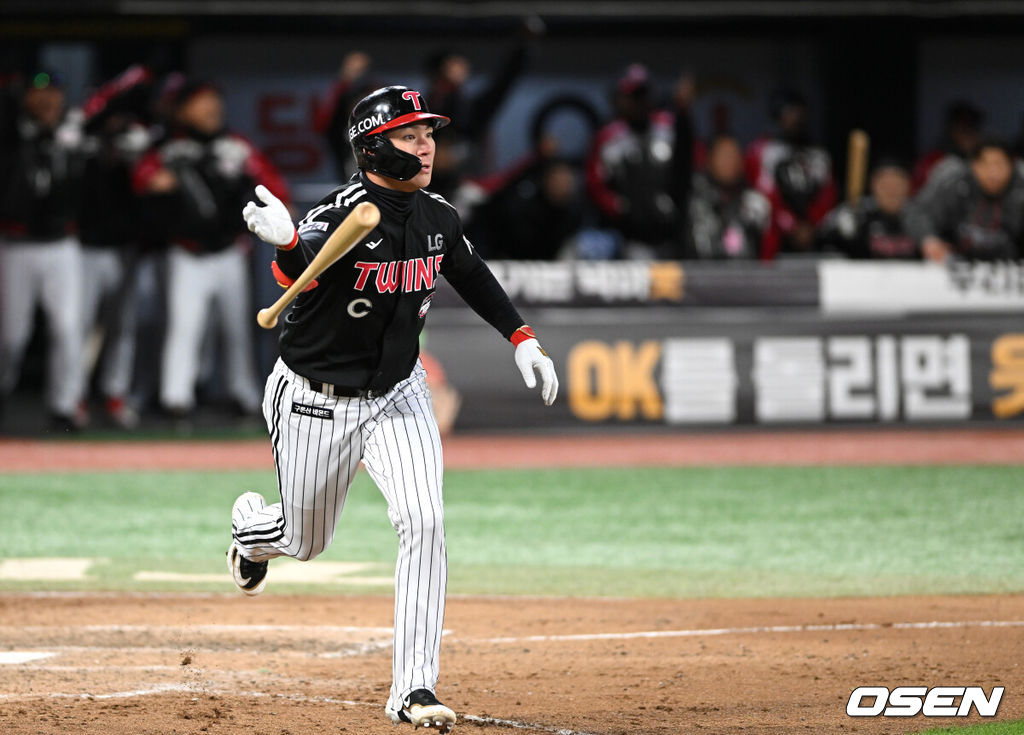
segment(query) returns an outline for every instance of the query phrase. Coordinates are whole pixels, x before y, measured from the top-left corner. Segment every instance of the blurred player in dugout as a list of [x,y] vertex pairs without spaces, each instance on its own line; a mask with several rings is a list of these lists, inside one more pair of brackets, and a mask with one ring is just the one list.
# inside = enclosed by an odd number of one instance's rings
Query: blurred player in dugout
[[128,398],[132,387],[138,291],[136,286],[140,239],[144,227],[131,185],[132,170],[149,145],[151,139],[146,110],[151,89],[152,73],[144,67],[135,65],[101,86],[83,105],[86,161],[83,173],[82,204],[79,216],[80,233],[83,247],[82,330],[86,338],[86,348],[82,366],[84,398],[88,398],[91,368],[97,367],[97,386],[102,396],[105,414],[121,428],[133,428],[138,422],[138,415]]
[[801,93],[791,88],[782,88],[773,93],[769,102],[770,114],[776,125],[776,131],[751,143],[747,150],[746,163],[748,180],[770,200],[772,207],[772,217],[763,252],[764,259],[772,259],[777,252],[790,253],[812,252],[816,244],[816,228],[837,202],[837,190],[832,173],[831,157],[824,148],[811,141],[808,102]]
[[30,338],[37,304],[41,305],[47,321],[49,344],[49,371],[47,405],[55,426],[70,431],[85,422],[78,407],[81,393],[81,326],[80,321],[82,252],[76,229],[83,159],[78,111],[67,111],[62,77],[50,71],[39,71],[26,77],[7,99],[0,134],[0,237],[2,241],[0,268],[0,398],[9,395],[18,381],[23,356]]
[[869,194],[855,203],[844,203],[835,208],[820,225],[817,235],[820,250],[824,252],[838,252],[852,259],[893,259],[912,260],[921,258],[919,236],[921,211],[915,202],[910,199],[911,175],[906,166],[899,159],[882,156],[873,166],[869,182]]
[[953,257],[974,260],[1018,260],[1024,253],[1024,179],[1020,164],[1015,163],[1007,143],[994,138],[983,138],[972,152],[967,166],[934,171],[917,200],[921,212],[916,231],[925,258],[941,262]]
[[602,225],[617,230],[624,242],[621,253],[607,253],[608,257],[623,255],[630,258],[679,257],[693,165],[694,139],[690,117],[686,110],[692,95],[692,85],[684,80],[675,93],[676,114],[656,108],[654,86],[647,68],[640,64],[631,64],[615,83],[611,94],[615,118],[600,129],[595,136],[586,164],[587,193],[598,211]]
[[285,201],[289,195],[284,181],[266,157],[248,141],[226,129],[221,91],[207,81],[193,80],[183,84],[173,97],[167,133],[140,161],[133,173],[133,188],[168,241],[168,323],[162,362],[160,399],[164,409],[175,415],[188,415],[194,408],[203,339],[210,322],[218,321],[224,341],[226,364],[226,390],[241,412],[257,413],[262,395],[256,378],[250,313],[249,236],[243,221],[237,215],[255,185],[262,184]]
[[715,134],[706,144],[706,168],[693,174],[687,213],[689,226],[684,227],[684,244],[683,257],[709,260],[757,259],[763,255],[771,221],[771,204],[765,195],[750,186],[745,177],[743,153],[739,140],[731,134],[723,131]]

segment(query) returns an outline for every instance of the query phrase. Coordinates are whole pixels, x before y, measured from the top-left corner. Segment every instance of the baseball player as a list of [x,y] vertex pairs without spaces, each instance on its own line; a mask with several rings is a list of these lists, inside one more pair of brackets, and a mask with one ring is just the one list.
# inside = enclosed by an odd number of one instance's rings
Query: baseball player
[[48,355],[49,368],[48,405],[53,426],[59,431],[73,431],[83,427],[87,417],[79,403],[81,392],[81,322],[79,314],[82,279],[82,252],[76,228],[83,160],[80,110],[67,108],[63,76],[41,70],[28,78],[21,92],[18,107],[0,121],[0,247],[0,400],[12,392],[17,382],[24,352],[30,340],[36,304],[41,304],[47,318],[50,347]]
[[173,93],[168,134],[141,157],[133,172],[133,186],[154,225],[162,228],[171,246],[167,258],[168,323],[161,370],[161,404],[174,415],[188,415],[196,405],[195,389],[200,371],[202,341],[212,313],[219,316],[225,345],[227,390],[243,413],[255,413],[261,401],[251,341],[251,324],[244,314],[249,295],[248,236],[237,221],[237,207],[243,205],[252,186],[258,182],[286,196],[287,186],[269,159],[249,142],[225,127],[224,101],[218,88],[203,80],[186,81]]
[[419,91],[395,86],[376,90],[356,104],[350,117],[349,134],[359,171],[310,210],[295,229],[286,207],[261,186],[255,190],[264,207],[250,201],[242,213],[251,231],[278,248],[274,271],[282,285],[294,282],[333,231],[359,202],[372,201],[382,212],[379,225],[300,296],[283,321],[279,358],[266,384],[263,408],[273,446],[281,502],[268,505],[258,493],[243,493],[232,510],[233,539],[226,557],[235,582],[246,594],[257,595],[264,587],[268,561],[280,555],[309,561],[329,546],[351,482],[361,460],[387,501],[389,518],[400,539],[395,579],[393,682],[385,709],[391,720],[450,731],[457,715],[435,697],[447,575],[442,498],[442,452],[424,371],[418,356],[418,340],[439,276],[443,275],[470,306],[515,345],[514,359],[529,389],[536,386],[535,369],[541,376],[543,402],[552,404],[559,387],[553,364],[463,232],[457,212],[441,197],[424,190],[432,176],[435,131],[450,119],[429,112]]

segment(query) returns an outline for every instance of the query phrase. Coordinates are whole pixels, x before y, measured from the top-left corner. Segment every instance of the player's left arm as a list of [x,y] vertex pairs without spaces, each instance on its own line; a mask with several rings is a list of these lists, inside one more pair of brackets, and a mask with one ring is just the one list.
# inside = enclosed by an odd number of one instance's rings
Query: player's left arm
[[442,262],[441,273],[452,285],[463,300],[478,314],[494,327],[515,346],[514,359],[528,389],[536,387],[537,382],[535,373],[539,373],[542,385],[541,394],[546,405],[551,405],[557,396],[558,381],[552,361],[540,345],[533,330],[526,324],[497,280],[460,228],[457,234],[456,245],[448,250]]

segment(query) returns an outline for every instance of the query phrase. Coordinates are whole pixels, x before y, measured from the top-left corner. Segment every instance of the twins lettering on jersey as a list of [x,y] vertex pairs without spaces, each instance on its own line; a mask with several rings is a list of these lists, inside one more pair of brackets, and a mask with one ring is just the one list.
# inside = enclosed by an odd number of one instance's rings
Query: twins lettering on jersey
[[358,291],[363,291],[370,282],[371,275],[375,275],[372,284],[379,293],[407,293],[433,289],[444,255],[437,255],[403,261],[369,262],[360,260],[353,265],[359,272],[354,287]]

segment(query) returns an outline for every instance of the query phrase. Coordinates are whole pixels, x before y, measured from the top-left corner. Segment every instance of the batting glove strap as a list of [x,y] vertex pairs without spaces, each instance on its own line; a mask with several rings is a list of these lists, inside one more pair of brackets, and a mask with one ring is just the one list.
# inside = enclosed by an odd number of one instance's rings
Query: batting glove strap
[[296,230],[293,235],[292,239],[290,243],[286,245],[281,245],[275,246],[280,250],[289,251],[295,248],[298,243],[299,237],[297,230]]
[[523,325],[512,334],[509,338],[513,345],[517,347],[523,342],[529,339],[537,339],[533,329],[527,325]]
[[[294,283],[294,279],[290,278],[281,270],[276,261],[271,261],[271,269],[274,277],[277,282],[282,288],[286,289]],[[317,287],[318,285],[318,281],[314,279],[302,292],[307,292]]]

